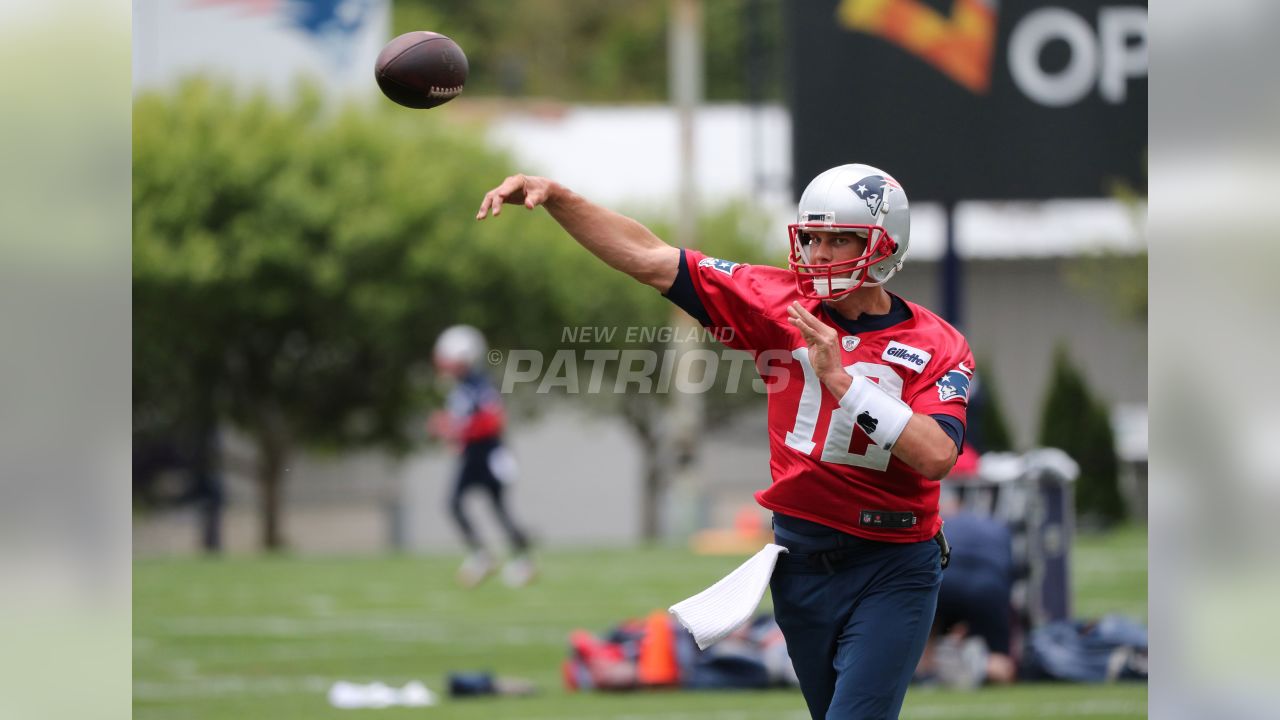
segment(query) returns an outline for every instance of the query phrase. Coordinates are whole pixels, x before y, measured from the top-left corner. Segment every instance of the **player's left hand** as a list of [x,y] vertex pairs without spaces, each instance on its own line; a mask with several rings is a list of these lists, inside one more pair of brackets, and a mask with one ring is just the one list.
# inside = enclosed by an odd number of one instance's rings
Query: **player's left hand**
[[798,302],[794,302],[787,309],[790,323],[800,331],[807,345],[810,363],[819,379],[825,379],[834,375],[844,375],[838,341],[838,334],[836,330],[822,322]]

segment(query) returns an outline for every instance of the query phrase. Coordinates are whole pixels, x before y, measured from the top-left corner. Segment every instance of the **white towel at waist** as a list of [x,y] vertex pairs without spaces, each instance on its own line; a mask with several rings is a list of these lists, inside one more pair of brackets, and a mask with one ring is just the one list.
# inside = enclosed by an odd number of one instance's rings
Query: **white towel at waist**
[[788,551],[783,546],[768,543],[764,548],[726,576],[707,589],[670,607],[669,610],[694,637],[699,648],[703,650],[730,634],[753,616],[770,581],[779,553]]

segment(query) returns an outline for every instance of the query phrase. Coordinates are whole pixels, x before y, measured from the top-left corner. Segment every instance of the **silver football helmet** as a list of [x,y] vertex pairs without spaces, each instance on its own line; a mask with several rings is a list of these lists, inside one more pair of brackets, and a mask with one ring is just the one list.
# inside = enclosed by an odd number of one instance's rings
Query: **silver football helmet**
[[[903,187],[887,173],[872,166],[861,164],[846,164],[827,170],[816,177],[808,184],[799,202],[797,222],[788,226],[790,241],[789,267],[794,274],[799,292],[809,299],[838,299],[865,285],[874,287],[887,282],[902,266],[908,248],[910,229],[909,203]],[[859,257],[834,263],[816,264],[811,262],[809,252],[810,233],[815,231],[854,233],[866,239],[865,251]]]
[[478,366],[485,355],[487,347],[483,334],[477,329],[468,325],[457,325],[447,328],[437,339],[434,349],[434,357],[437,364],[448,365],[462,369],[469,369]]

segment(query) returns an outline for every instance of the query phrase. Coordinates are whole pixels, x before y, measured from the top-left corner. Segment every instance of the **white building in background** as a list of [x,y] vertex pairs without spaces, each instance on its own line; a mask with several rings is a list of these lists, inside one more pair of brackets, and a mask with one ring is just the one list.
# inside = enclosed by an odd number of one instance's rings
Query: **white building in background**
[[133,0],[133,86],[135,91],[171,86],[186,76],[199,73],[230,81],[237,86],[284,93],[293,88],[300,77],[310,77],[320,88],[355,97],[377,95],[372,70],[377,53],[390,38],[390,0],[310,0],[306,3],[288,0]]
[[[531,110],[516,110],[493,118],[487,134],[492,143],[509,151],[523,171],[550,176],[599,203],[651,216],[674,213],[678,173],[678,123],[675,109],[667,106],[563,106],[556,109],[543,105]],[[757,205],[772,219],[768,235],[785,254],[786,225],[794,220],[795,207],[791,192],[791,123],[788,108],[778,105],[717,104],[700,107],[695,116],[695,171],[700,202],[709,209],[736,199]],[[956,250],[965,258],[1034,258],[1067,257],[1104,250],[1128,254],[1146,250],[1145,210],[1104,198],[1026,202],[965,202],[958,205],[956,215]],[[937,260],[944,252],[946,224],[943,209],[935,203],[912,202],[911,260]],[[832,157],[831,165],[863,159]]]

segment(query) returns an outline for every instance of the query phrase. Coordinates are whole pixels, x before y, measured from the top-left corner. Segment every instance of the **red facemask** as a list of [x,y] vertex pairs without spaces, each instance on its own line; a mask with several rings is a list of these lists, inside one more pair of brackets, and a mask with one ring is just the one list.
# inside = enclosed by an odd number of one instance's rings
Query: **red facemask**
[[[788,228],[790,241],[789,268],[794,275],[798,292],[807,299],[832,300],[842,298],[863,286],[868,280],[868,270],[874,265],[892,257],[897,250],[897,244],[884,228],[877,225],[828,224],[790,224]],[[819,264],[807,262],[805,249],[809,233],[817,231],[858,231],[865,231],[867,235],[867,245],[865,251],[857,257],[833,263]]]

